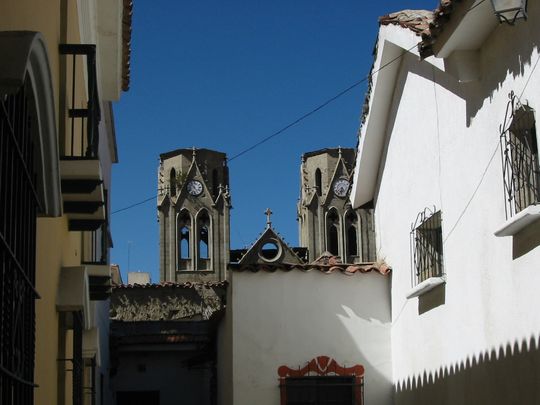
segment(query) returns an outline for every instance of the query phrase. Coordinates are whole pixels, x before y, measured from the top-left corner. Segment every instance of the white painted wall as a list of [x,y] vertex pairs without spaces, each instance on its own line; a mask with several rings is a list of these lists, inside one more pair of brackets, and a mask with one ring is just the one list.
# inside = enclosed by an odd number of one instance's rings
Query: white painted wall
[[317,356],[327,355],[343,365],[362,364],[365,368],[365,404],[390,404],[392,396],[390,342],[390,277],[374,273],[346,276],[340,273],[326,274],[314,270],[306,273],[298,270],[283,272],[278,270],[274,273],[233,272],[231,279],[231,298],[228,303],[235,317],[224,319],[232,324],[232,373],[233,397],[231,405],[279,405],[278,366],[285,365],[292,367],[303,366]]
[[[392,351],[394,384],[415,390],[417,384],[432,389],[443,374],[446,381],[436,395],[436,403],[489,403],[478,399],[478,395],[492,403],[533,403],[520,396],[531,392],[524,382],[538,366],[538,344],[530,345],[530,338],[537,342],[540,335],[540,295],[537,290],[540,283],[540,223],[513,237],[498,238],[493,234],[505,221],[502,169],[498,127],[503,123],[509,92],[513,90],[536,111],[540,111],[540,70],[533,71],[540,57],[538,48],[540,4],[530,2],[528,22],[513,26],[499,25],[480,49],[481,80],[467,84],[461,83],[433,65],[443,66],[432,58],[422,62],[413,54],[404,57],[401,62],[386,124],[375,136],[386,136],[385,152],[379,164],[375,194],[377,244],[380,258],[384,258],[393,268],[392,297]],[[433,205],[442,211],[446,287],[430,295],[408,300],[404,297],[411,288],[411,259],[409,233],[418,212]],[[402,28],[391,26],[380,28],[379,53],[394,37],[398,43],[407,35]],[[506,376],[489,374],[497,361],[514,361],[525,356],[525,362],[508,367]],[[479,384],[474,391],[466,380],[458,384],[459,375],[477,374]],[[423,403],[411,395],[396,403]],[[522,255],[517,252],[530,243],[530,250]],[[419,38],[413,39],[403,49],[410,48]],[[500,398],[499,391],[508,397]]]

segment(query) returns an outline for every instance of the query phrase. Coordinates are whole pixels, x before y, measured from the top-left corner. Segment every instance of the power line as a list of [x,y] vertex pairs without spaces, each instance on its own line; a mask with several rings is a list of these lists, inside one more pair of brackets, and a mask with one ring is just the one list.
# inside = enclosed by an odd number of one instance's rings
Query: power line
[[416,44],[399,55],[383,65],[375,71],[371,72],[365,77],[346,88],[316,107],[282,128],[245,149],[228,159],[229,162],[247,153],[277,136],[306,119],[330,104],[361,84],[365,82],[387,66],[399,59],[406,53],[418,46]]
[[[401,54],[387,62],[378,69],[372,72],[362,79],[355,82],[343,90],[339,92],[316,107],[285,126],[279,130],[262,139],[249,147],[236,154],[228,159],[229,162],[247,153],[270,140],[271,139],[281,134],[292,127],[298,124],[330,104],[361,84],[365,82],[382,70],[402,57],[405,53],[410,51],[417,46],[416,44]],[[158,194],[141,201],[111,212],[111,215],[128,210],[157,198]]]
[[[397,56],[381,66],[376,70],[369,73],[368,75],[352,84],[332,97],[328,99],[313,109],[283,127],[277,131],[258,141],[254,144],[234,155],[228,159],[229,162],[251,151],[261,145],[265,143],[303,121],[309,117],[327,106],[361,84],[367,81],[383,69],[398,60],[402,58],[405,54],[418,46],[417,43]],[[110,215],[130,209],[145,203],[157,197],[157,194],[151,197],[123,208],[113,211]],[[482,0],[470,8],[464,13],[467,14],[486,1],[487,0]]]
[[111,212],[111,215],[130,209],[143,204],[147,202],[157,198],[158,195],[153,195],[153,196],[148,198],[144,200],[130,205]]

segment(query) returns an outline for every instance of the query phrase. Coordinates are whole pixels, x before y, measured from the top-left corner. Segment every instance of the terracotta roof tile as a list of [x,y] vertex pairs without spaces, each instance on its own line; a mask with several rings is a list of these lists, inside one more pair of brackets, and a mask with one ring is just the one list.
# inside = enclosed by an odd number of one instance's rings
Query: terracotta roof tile
[[418,35],[429,34],[430,24],[433,20],[435,14],[431,11],[423,10],[403,10],[380,17],[378,22],[382,25],[398,25],[404,28],[410,29]]
[[449,20],[453,11],[454,11],[456,5],[460,3],[463,0],[440,0],[439,5],[433,12],[433,19],[430,24],[429,30],[422,34],[422,43],[421,41],[418,48],[421,57],[425,58],[433,55],[432,47],[438,36],[443,30],[445,25]]
[[130,80],[131,45],[132,24],[133,4],[133,0],[123,0],[122,34],[122,81],[122,90],[125,91],[129,90]]
[[244,271],[259,272],[275,272],[279,270],[286,272],[294,270],[300,270],[304,272],[315,270],[326,274],[330,274],[336,272],[340,272],[345,275],[350,275],[367,273],[373,271],[378,272],[383,275],[387,275],[391,272],[391,268],[385,263],[360,263],[356,264],[346,263],[342,263],[341,259],[337,256],[333,256],[326,253],[312,263],[302,264],[285,263],[269,264],[247,264],[243,265],[238,263],[229,263],[229,269],[240,272]]

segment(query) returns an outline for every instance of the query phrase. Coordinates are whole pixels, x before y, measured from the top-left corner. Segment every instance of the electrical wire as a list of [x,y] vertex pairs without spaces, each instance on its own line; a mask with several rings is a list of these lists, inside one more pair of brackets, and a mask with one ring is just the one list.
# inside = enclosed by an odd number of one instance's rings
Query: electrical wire
[[[381,66],[376,70],[371,72],[363,78],[353,83],[346,88],[309,111],[280,129],[260,140],[254,144],[242,150],[228,159],[228,163],[242,156],[255,149],[261,145],[278,136],[311,116],[346,94],[363,83],[366,82],[391,64],[402,58],[405,54],[418,46],[418,44],[416,44]],[[141,201],[111,212],[111,215],[117,213],[122,212],[143,204],[157,198],[157,194],[153,196]],[[482,0],[467,10],[465,14],[469,13],[487,0]]]
[[116,210],[111,212],[111,215],[128,210],[135,207],[143,204],[157,198],[158,195],[153,195],[153,196],[146,199],[130,205]]
[[282,128],[245,149],[228,159],[229,162],[247,153],[296,125],[327,106],[361,84],[367,81],[383,69],[402,57],[406,53],[417,47],[417,43],[409,49],[403,51],[402,53],[389,61],[376,70],[372,72],[362,79],[357,81],[316,107]]

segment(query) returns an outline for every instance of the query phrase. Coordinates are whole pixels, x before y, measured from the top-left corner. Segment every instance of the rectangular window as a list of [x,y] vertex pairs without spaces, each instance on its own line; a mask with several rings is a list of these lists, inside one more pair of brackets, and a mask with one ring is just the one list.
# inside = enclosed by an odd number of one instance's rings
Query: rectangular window
[[411,233],[411,243],[412,257],[414,276],[414,285],[418,284],[432,277],[441,277],[443,274],[443,247],[441,217],[441,211],[432,212],[431,210],[427,209],[418,215],[416,223],[413,226]]
[[348,367],[343,366],[327,356],[318,356],[310,361],[303,367],[290,368],[284,364],[278,368],[280,392],[280,405],[286,405],[363,405],[363,395],[364,367],[358,364]]
[[352,376],[309,376],[307,377],[290,377],[285,380],[286,400],[286,405],[324,405],[328,404],[339,405],[355,405],[360,403],[355,401],[355,378]]
[[514,100],[511,100],[509,108],[512,112],[510,123],[507,128],[503,124],[503,131],[501,135],[501,147],[503,166],[503,172],[506,202],[506,217],[510,218],[531,205],[540,203],[540,168],[534,112],[529,106],[521,105],[514,109]]

